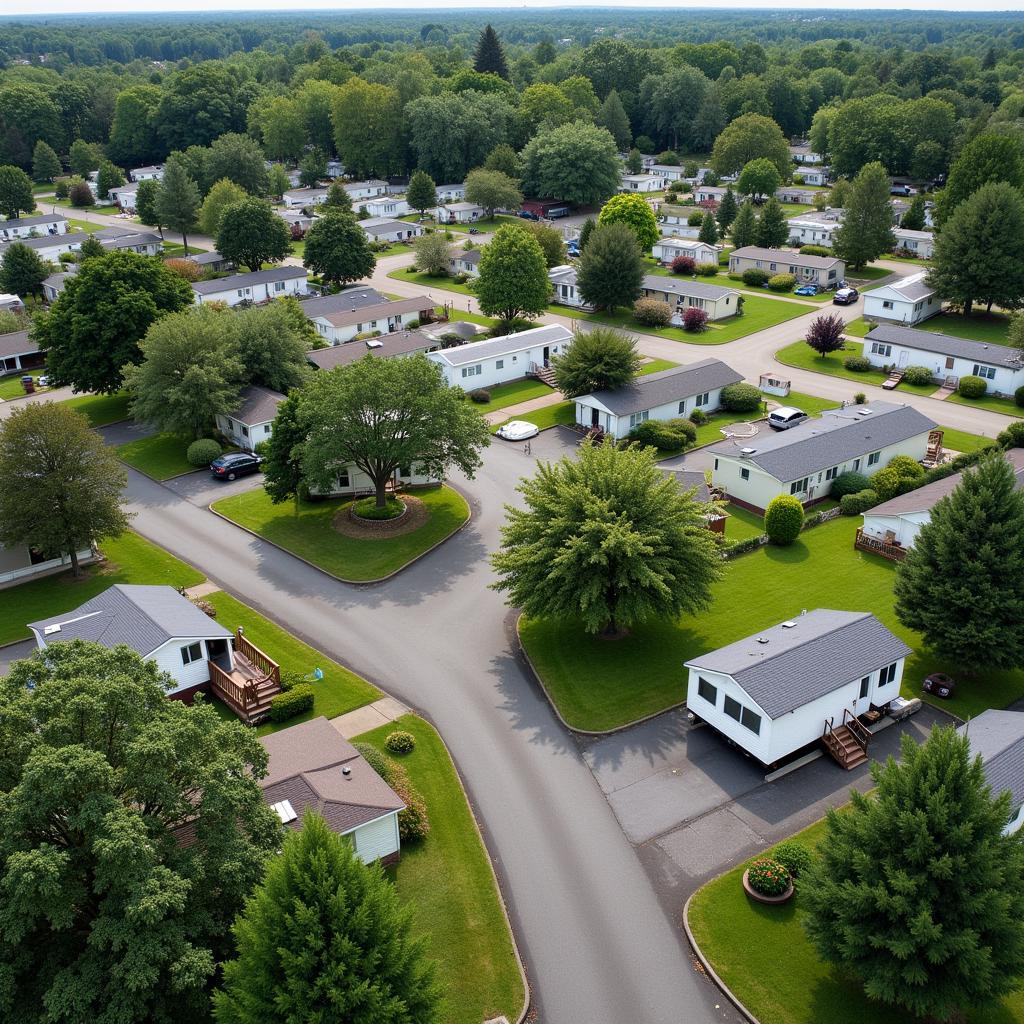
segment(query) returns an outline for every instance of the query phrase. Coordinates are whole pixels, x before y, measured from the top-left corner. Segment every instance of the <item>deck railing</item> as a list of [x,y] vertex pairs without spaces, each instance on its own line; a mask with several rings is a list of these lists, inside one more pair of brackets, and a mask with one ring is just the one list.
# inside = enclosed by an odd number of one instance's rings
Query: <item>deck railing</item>
[[239,626],[236,633],[235,650],[240,653],[268,679],[280,685],[280,667],[262,651],[250,642]]
[[864,533],[863,528],[858,528],[855,537],[855,548],[861,550],[878,555],[892,561],[899,562],[905,559],[907,552],[905,548],[899,545],[881,540]]
[[240,683],[213,661],[209,661],[210,679],[214,692],[227,703],[245,711],[248,706],[250,698],[247,684]]

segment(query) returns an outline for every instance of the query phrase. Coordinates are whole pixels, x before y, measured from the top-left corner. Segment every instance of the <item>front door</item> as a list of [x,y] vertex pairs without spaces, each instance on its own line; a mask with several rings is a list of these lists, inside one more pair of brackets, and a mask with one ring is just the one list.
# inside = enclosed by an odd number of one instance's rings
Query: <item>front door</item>
[[947,357],[945,361],[945,369],[949,370],[953,369],[954,365],[954,357]]
[[898,356],[898,366],[902,368],[907,366],[909,358],[909,352],[906,350],[901,350]]
[[595,408],[591,408],[591,426],[596,427],[600,425],[600,412]]
[[858,716],[865,714],[870,708],[871,676],[869,675],[864,677],[860,680],[858,697],[854,704],[853,713]]
[[549,364],[550,349],[548,345],[543,348],[543,364],[546,368]]
[[225,638],[219,638],[206,640],[208,659],[218,664],[218,666],[227,671],[229,667],[228,650],[227,646],[228,642]]

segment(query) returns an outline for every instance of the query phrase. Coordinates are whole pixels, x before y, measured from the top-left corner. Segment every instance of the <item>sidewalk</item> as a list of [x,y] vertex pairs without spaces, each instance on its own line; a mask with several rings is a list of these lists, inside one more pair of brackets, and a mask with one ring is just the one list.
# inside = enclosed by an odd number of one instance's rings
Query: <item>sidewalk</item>
[[493,411],[484,415],[487,422],[492,425],[500,424],[519,415],[535,411],[542,408],[556,404],[564,400],[564,396],[559,392],[552,390],[551,394]]
[[368,705],[332,719],[331,723],[345,739],[349,739],[394,721],[410,710],[394,697],[384,697]]

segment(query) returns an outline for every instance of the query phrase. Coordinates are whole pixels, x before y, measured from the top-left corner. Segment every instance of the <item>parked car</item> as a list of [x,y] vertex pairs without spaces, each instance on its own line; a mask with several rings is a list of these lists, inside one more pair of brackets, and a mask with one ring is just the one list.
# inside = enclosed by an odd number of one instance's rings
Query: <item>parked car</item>
[[795,289],[793,294],[800,296],[815,296],[822,290],[817,284],[805,284]]
[[905,184],[895,184],[891,186],[890,195],[907,197],[912,196],[917,194],[916,190],[910,186]]
[[481,229],[474,227],[470,227],[468,233],[471,235],[476,235],[481,233]]
[[777,430],[785,430],[796,426],[808,419],[808,414],[795,407],[781,407],[769,413],[768,423],[771,428]]
[[498,428],[496,435],[506,440],[513,441],[523,441],[538,435],[540,430],[535,424],[525,421],[512,420]]
[[944,699],[948,699],[953,696],[955,688],[955,683],[953,679],[946,674],[941,672],[937,672],[926,677],[923,683],[923,690],[928,693],[932,694]]
[[260,471],[262,459],[254,454],[240,452],[222,455],[211,462],[210,467],[212,475],[218,479],[232,481],[239,477]]
[[859,294],[857,288],[846,286],[838,289],[835,293],[833,299],[833,304],[840,305],[850,305],[857,301]]
[[540,217],[534,212],[527,210],[521,210],[517,213],[520,218],[535,221],[539,221]]
[[567,256],[574,258],[578,258],[580,254],[580,250],[578,244],[575,242],[569,242],[566,247]]
[[36,381],[36,386],[42,388],[47,388],[51,386],[50,378],[45,374],[39,376]]

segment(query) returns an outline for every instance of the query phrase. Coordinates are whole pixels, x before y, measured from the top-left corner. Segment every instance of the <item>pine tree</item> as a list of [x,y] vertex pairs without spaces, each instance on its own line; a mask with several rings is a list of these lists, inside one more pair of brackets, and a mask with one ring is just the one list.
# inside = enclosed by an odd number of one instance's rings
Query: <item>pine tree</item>
[[832,247],[836,256],[844,260],[852,269],[857,269],[895,248],[895,239],[892,230],[892,213],[889,176],[880,162],[865,164],[852,182],[844,209],[843,219],[835,233]]
[[345,188],[343,182],[336,179],[329,187],[323,205],[324,210],[338,210],[349,213],[353,213],[353,205],[351,196]]
[[971,759],[969,735],[958,736],[951,727],[939,727],[919,746],[909,734],[902,737],[900,759],[870,765],[875,789],[868,797],[853,789],[850,810],[828,812],[826,833],[819,846],[817,863],[800,880],[800,901],[806,906],[808,934],[823,958],[861,980],[868,998],[896,1008],[917,1019],[949,1021],[971,1007],[986,1005],[1018,987],[1024,972],[1024,843],[1002,831],[1010,815],[1010,795],[990,794],[980,758]]
[[47,264],[43,262],[36,251],[21,243],[15,242],[8,246],[0,263],[0,291],[20,296],[24,298],[30,296],[39,297],[42,293],[42,283],[48,275]]
[[624,151],[628,149],[632,138],[632,133],[628,116],[617,91],[613,88],[609,93],[595,119],[597,124],[607,129],[614,139],[619,150]]
[[712,245],[718,242],[718,231],[714,215],[710,210],[705,213],[698,236],[699,241]]
[[622,223],[595,226],[580,257],[577,278],[577,286],[584,301],[596,308],[611,312],[617,307],[631,305],[640,296],[644,271],[641,252],[633,229]]
[[926,643],[936,654],[968,670],[1024,667],[1024,492],[1015,490],[1015,478],[1009,463],[999,455],[991,455],[965,474],[957,488],[933,508],[930,521],[921,528],[914,545],[896,571],[896,612],[903,624],[922,633]]
[[765,202],[757,223],[756,244],[766,248],[779,248],[785,244],[789,236],[789,227],[782,206],[775,197],[771,197]]
[[627,156],[626,163],[627,170],[632,174],[639,174],[643,168],[642,155],[638,149],[634,148],[629,151]]
[[908,230],[920,231],[925,229],[926,225],[925,215],[926,211],[925,198],[922,194],[918,194],[912,199],[910,207],[901,219],[900,225],[903,229]]
[[578,239],[578,245],[580,253],[582,254],[596,225],[596,223],[593,217],[587,217],[580,229],[580,233]]
[[178,159],[172,156],[166,162],[155,212],[160,222],[165,226],[181,234],[186,257],[188,253],[187,233],[191,231],[196,223],[200,207],[200,196],[198,186],[188,175],[182,162]]
[[407,204],[422,216],[426,210],[435,208],[437,204],[436,184],[431,176],[422,170],[415,170],[410,178],[409,184],[406,195]]
[[731,188],[727,188],[720,202],[717,212],[717,218],[718,224],[721,234],[725,234],[736,218],[738,211],[738,206],[735,195]]
[[63,169],[60,160],[56,153],[43,139],[39,139],[36,143],[33,154],[33,178],[36,182],[43,183],[51,182],[62,173]]
[[731,228],[731,236],[734,247],[739,248],[757,244],[757,231],[758,227],[757,218],[752,202],[747,200],[740,206]]
[[510,75],[504,51],[496,32],[489,23],[482,32],[479,38],[474,57],[474,71],[481,73],[493,73],[506,80],[510,80]]

